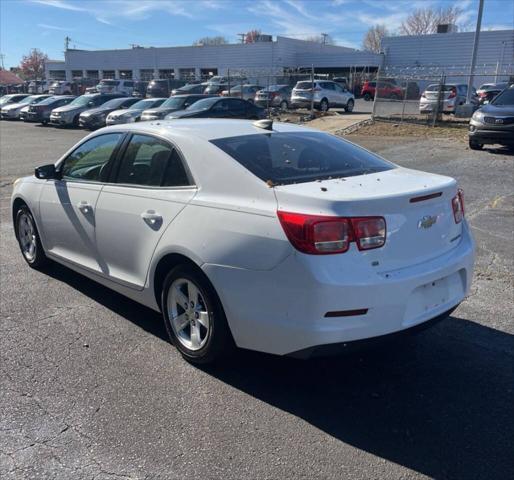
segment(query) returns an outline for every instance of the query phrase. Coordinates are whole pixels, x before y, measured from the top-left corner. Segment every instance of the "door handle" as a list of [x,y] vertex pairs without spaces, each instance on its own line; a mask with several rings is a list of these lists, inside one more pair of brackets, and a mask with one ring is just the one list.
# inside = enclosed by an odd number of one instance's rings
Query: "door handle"
[[141,217],[145,223],[153,229],[157,230],[161,227],[163,219],[161,215],[154,210],[147,210],[141,214]]
[[87,214],[91,213],[93,211],[93,207],[92,206],[89,202],[85,201],[80,201],[77,205],[77,207],[82,213]]

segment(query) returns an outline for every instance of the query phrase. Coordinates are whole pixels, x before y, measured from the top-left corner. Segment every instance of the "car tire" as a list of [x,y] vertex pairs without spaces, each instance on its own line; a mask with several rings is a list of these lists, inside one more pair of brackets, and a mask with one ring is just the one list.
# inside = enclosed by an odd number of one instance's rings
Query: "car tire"
[[29,266],[35,269],[40,269],[49,263],[40,240],[40,237],[32,214],[26,205],[22,205],[16,213],[15,222],[15,235],[19,245],[23,258]]
[[354,101],[353,99],[349,99],[345,107],[344,108],[346,112],[351,113],[353,111],[354,107]]
[[161,309],[169,338],[187,362],[198,364],[204,364],[213,363],[227,356],[233,349],[234,345],[228,324],[219,298],[212,285],[203,272],[193,265],[181,264],[171,270],[165,278],[161,298]]
[[396,93],[395,95],[394,93],[390,95],[390,99],[395,101],[400,100],[400,98]]
[[280,104],[280,109],[282,112],[286,112],[287,111],[289,107],[288,106],[288,102],[285,100],[283,100]]
[[473,150],[480,150],[483,148],[483,144],[480,144],[477,140],[470,138],[469,139],[469,148]]
[[325,98],[324,98],[320,101],[319,110],[322,112],[328,112],[329,108],[329,103],[327,99]]
[[366,92],[363,97],[365,101],[371,101],[372,99],[372,97],[370,93],[368,92]]

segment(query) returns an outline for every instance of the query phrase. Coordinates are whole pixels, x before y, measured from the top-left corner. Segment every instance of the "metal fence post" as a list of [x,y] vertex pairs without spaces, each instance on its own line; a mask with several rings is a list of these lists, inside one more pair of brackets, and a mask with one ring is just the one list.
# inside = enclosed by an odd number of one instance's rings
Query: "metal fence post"
[[405,110],[405,107],[407,99],[408,86],[408,82],[409,81],[405,80],[405,88],[403,98],[402,108],[401,119],[401,123],[403,123]]
[[375,92],[373,102],[372,112],[371,116],[372,120],[374,120],[376,115],[376,101],[378,96],[379,88],[380,69],[379,65],[377,72],[376,82],[375,87]]
[[231,85],[230,84],[230,69],[227,69],[227,83],[228,91],[230,92]]
[[311,66],[311,101],[310,112],[312,118],[314,115],[314,68],[312,64]]

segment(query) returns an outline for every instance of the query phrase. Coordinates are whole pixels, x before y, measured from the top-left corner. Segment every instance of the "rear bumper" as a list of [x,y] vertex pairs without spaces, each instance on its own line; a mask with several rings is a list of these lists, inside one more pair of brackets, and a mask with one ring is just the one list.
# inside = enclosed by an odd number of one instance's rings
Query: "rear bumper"
[[[429,113],[435,110],[437,106],[437,100],[429,101],[421,102],[419,107],[420,113]],[[442,112],[448,112],[450,113],[455,111],[456,104],[454,100],[445,100],[440,103]]]
[[[256,271],[206,264],[202,267],[219,294],[235,341],[239,347],[281,355],[285,355],[311,348],[373,338],[409,329],[442,315],[458,305],[469,292],[474,264],[474,242],[468,228],[464,223],[460,243],[449,252],[423,263],[392,271],[380,272],[364,267],[343,269],[334,262],[324,263],[322,268],[313,269],[311,265],[318,259],[295,252],[274,269],[269,271]],[[366,310],[365,312],[344,316],[325,316],[329,312],[353,311]]]

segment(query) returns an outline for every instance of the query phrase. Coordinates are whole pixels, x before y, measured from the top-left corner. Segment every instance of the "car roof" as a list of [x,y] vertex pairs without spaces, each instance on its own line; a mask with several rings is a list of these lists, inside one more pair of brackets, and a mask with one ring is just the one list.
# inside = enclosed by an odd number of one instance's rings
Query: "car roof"
[[[270,134],[269,130],[256,126],[254,120],[224,119],[200,118],[188,119],[159,120],[147,122],[141,122],[129,124],[115,125],[102,129],[101,132],[114,131],[125,131],[129,132],[133,130],[144,133],[155,134],[172,139],[176,136],[185,136],[199,138],[207,141],[222,138],[256,134]],[[323,133],[318,130],[302,126],[287,123],[273,122],[273,131],[278,132],[314,132]]]

